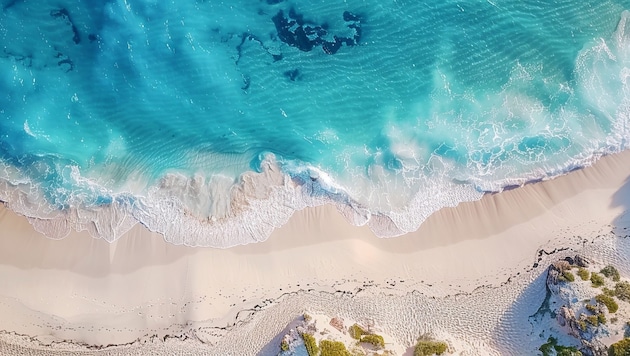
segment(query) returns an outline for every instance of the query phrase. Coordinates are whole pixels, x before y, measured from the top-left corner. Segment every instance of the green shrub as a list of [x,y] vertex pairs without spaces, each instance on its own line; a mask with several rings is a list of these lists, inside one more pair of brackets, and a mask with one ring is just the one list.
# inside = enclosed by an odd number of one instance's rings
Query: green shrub
[[559,345],[557,343],[557,339],[553,337],[549,337],[548,342],[540,346],[539,350],[542,352],[543,356],[551,356],[555,354],[557,356],[584,356],[580,351],[578,351],[576,347]]
[[605,315],[600,313],[600,314],[597,315],[598,320],[599,324],[605,324],[607,323],[607,319],[606,319]]
[[587,316],[586,318],[586,322],[587,322],[595,327],[598,327],[599,325],[599,320],[598,315],[594,315],[590,316]]
[[581,331],[586,331],[587,327],[586,321],[584,320],[579,320],[578,323],[578,325]]
[[590,272],[584,268],[580,267],[577,272],[578,276],[584,281],[585,281],[589,280],[590,276]]
[[352,356],[348,351],[343,343],[339,341],[325,340],[321,340],[320,345],[321,352],[320,356]]
[[591,276],[592,287],[599,287],[603,286],[605,282],[604,281],[603,277],[600,274],[596,273],[592,273]]
[[373,334],[368,334],[370,335],[366,335],[361,338],[361,342],[369,343],[376,347],[380,349],[385,347],[385,345],[383,337],[379,335]]
[[603,294],[613,297],[617,295],[616,294],[615,291],[610,289],[606,287],[605,286],[602,290]]
[[556,356],[583,356],[581,352],[576,349],[578,348],[571,346],[560,346],[560,345],[555,347],[556,351]]
[[316,341],[313,335],[306,333],[301,334],[301,335],[304,341],[307,352],[309,356],[315,356],[319,355],[319,351],[320,351]]
[[360,340],[363,335],[367,334],[364,329],[357,324],[355,322],[355,324],[349,327],[349,333],[351,337],[357,340]]
[[441,355],[448,350],[448,346],[446,343],[440,341],[424,340],[420,340],[416,345],[414,351],[414,356],[420,356]]
[[562,275],[560,279],[564,281],[571,282],[575,281],[575,278],[573,274],[569,271],[566,271],[562,272]]
[[288,351],[289,349],[289,342],[288,344],[287,340],[283,339],[280,346],[281,351]]
[[608,265],[601,270],[600,273],[616,282],[620,281],[620,275],[618,271],[614,266]]
[[574,346],[570,346],[558,345],[558,339],[552,336],[547,339],[547,343],[542,345],[537,349],[545,356],[550,356],[554,355],[554,349],[556,356],[582,356],[582,353]]
[[557,343],[557,339],[551,337],[550,336],[546,343],[540,346],[538,350],[542,352],[543,356],[551,356],[553,353],[553,346]]
[[583,356],[583,354],[579,351],[578,351],[576,347],[572,347],[560,346],[560,345],[555,347],[556,352],[556,356]]
[[611,345],[608,350],[608,355],[611,356],[625,356],[630,355],[630,341],[629,337]]
[[618,305],[616,301],[611,297],[607,295],[603,294],[602,294],[595,296],[595,300],[599,303],[604,304],[607,308],[609,313],[615,313],[618,309]]
[[599,307],[596,305],[590,304],[586,304],[585,307],[587,310],[593,314],[595,314],[599,313]]
[[628,302],[630,302],[630,284],[626,281],[622,281],[624,282],[620,282],[615,285],[615,295],[621,300]]

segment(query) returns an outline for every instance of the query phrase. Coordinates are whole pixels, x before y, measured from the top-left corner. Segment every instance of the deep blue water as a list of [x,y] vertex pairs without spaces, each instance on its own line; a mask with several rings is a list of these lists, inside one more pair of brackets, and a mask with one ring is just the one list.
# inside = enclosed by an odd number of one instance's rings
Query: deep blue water
[[[358,1],[57,1],[1,1],[0,5],[0,152],[0,176],[6,189],[0,198],[23,214],[45,217],[72,210],[97,211],[87,219],[100,220],[98,209],[124,204],[124,212],[153,229],[175,236],[183,231],[155,225],[162,219],[177,225],[177,220],[157,206],[166,199],[179,205],[174,212],[190,211],[209,225],[240,212],[229,197],[246,171],[262,171],[265,159],[274,158],[284,173],[319,201],[295,203],[292,188],[266,205],[250,204],[265,219],[276,205],[299,208],[328,200],[351,206],[360,225],[376,214],[381,236],[413,230],[432,212],[507,186],[555,176],[592,162],[595,157],[627,148],[630,107],[630,35],[625,20],[630,1]],[[184,240],[189,244],[225,246],[265,238],[243,226],[235,230],[221,230],[231,242]],[[394,225],[389,234],[383,224]],[[179,176],[175,183],[164,177]]]

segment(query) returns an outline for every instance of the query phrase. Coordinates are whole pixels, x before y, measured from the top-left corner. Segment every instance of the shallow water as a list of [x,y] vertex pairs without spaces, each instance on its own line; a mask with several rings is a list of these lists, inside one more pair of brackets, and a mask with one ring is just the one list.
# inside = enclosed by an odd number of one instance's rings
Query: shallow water
[[550,178],[593,162],[598,156],[627,149],[630,108],[630,32],[626,23],[630,1],[605,1],[578,3],[567,1],[425,1],[285,1],[232,2],[85,1],[41,2],[4,0],[0,20],[0,178],[1,198],[13,209],[32,218],[37,227],[52,237],[61,237],[71,228],[88,229],[92,234],[112,241],[137,221],[164,234],[169,242],[224,247],[262,240],[299,208],[333,202],[353,224],[368,224],[379,236],[392,236],[416,229],[428,215],[440,208],[479,198],[484,193],[534,180]]

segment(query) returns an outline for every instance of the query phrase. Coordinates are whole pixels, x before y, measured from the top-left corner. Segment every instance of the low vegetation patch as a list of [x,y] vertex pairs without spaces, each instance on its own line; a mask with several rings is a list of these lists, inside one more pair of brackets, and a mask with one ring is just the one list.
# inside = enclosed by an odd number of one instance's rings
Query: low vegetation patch
[[618,271],[614,266],[608,265],[601,270],[600,273],[616,282],[620,281],[620,275]]
[[596,305],[590,304],[586,304],[585,307],[587,310],[593,314],[595,314],[599,313],[599,307]]
[[611,297],[617,296],[616,295],[615,291],[610,289],[606,287],[605,286],[602,290],[603,294],[607,295]]
[[553,337],[549,337],[548,342],[540,346],[539,351],[541,351],[544,356],[551,356],[555,355],[562,356],[582,356],[583,354],[579,351],[578,351],[576,347],[559,345],[557,343],[557,339]]
[[561,280],[568,282],[574,282],[575,280],[575,278],[573,274],[569,271],[564,271],[561,276]]
[[351,337],[357,340],[360,340],[363,335],[367,334],[365,330],[362,327],[355,323],[355,324],[349,327],[349,333]]
[[325,340],[321,340],[320,344],[321,356],[351,356],[350,352],[348,351],[343,343],[339,341]]
[[307,352],[309,356],[318,356],[320,351],[316,341],[316,340],[313,335],[306,333],[301,334],[301,335],[304,341]]
[[375,334],[371,334],[367,335],[364,335],[361,339],[360,341],[363,342],[371,344],[377,348],[380,349],[384,348],[385,344],[384,342],[384,338],[382,336]]
[[603,304],[605,305],[608,310],[609,313],[615,313],[618,309],[619,308],[617,302],[610,296],[604,294],[600,294],[595,297],[595,299],[598,303]]
[[592,286],[597,288],[603,286],[605,282],[603,276],[597,273],[592,273],[590,278],[592,283]]
[[620,282],[616,283],[615,288],[615,295],[621,300],[628,302],[630,302],[630,284],[626,281],[622,281],[624,282]]
[[444,342],[440,341],[428,340],[419,340],[415,347],[413,356],[421,356],[440,355],[444,354],[447,350],[449,346]]
[[281,351],[288,351],[289,349],[289,344],[287,340],[283,339],[280,346]]
[[584,281],[585,281],[589,280],[590,276],[590,272],[584,268],[580,267],[577,272],[578,276]]
[[626,338],[624,339],[611,345],[608,350],[608,355],[611,356],[625,356],[630,355],[630,338]]
[[600,324],[598,315],[601,315],[600,314],[596,315],[587,316],[585,321],[595,327],[598,327],[599,325]]
[[581,331],[586,331],[587,327],[586,321],[581,319],[578,321],[578,325]]

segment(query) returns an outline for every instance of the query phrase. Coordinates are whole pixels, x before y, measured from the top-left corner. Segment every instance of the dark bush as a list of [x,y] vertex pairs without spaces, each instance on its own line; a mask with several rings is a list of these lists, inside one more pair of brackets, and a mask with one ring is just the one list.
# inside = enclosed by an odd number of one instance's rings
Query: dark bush
[[610,278],[617,283],[620,279],[620,275],[618,271],[614,266],[609,265],[605,267],[599,272],[608,278]]
[[360,340],[363,335],[367,334],[364,329],[357,324],[355,322],[355,324],[349,327],[349,333],[351,337],[357,340]]
[[307,352],[309,356],[317,356],[319,353],[319,348],[315,339],[313,335],[306,333],[301,334],[301,335],[304,341]]
[[448,350],[448,346],[446,343],[440,341],[424,340],[420,340],[416,345],[414,351],[414,356],[420,356],[441,355]]
[[369,343],[376,347],[380,349],[384,348],[385,345],[383,337],[379,335],[373,334],[368,334],[370,335],[365,335],[361,338],[361,342]]
[[603,277],[600,274],[596,273],[592,273],[591,276],[592,287],[599,287],[603,286],[605,282],[604,281]]
[[321,356],[352,356],[347,350],[345,346],[342,342],[338,341],[326,340],[321,340],[320,344]]
[[575,280],[575,278],[573,274],[569,271],[564,271],[561,276],[561,280],[563,280],[567,282],[574,282]]
[[622,281],[624,282],[618,282],[615,286],[615,295],[621,300],[628,302],[630,302],[630,284],[626,281]]
[[616,301],[611,297],[607,295],[603,294],[602,294],[595,296],[595,300],[599,303],[604,304],[608,310],[609,313],[615,313],[618,309],[618,305]]
[[580,278],[584,281],[585,281],[589,280],[590,276],[590,272],[584,268],[580,267],[577,273]]
[[625,356],[630,355],[630,341],[629,337],[611,345],[608,350],[608,355],[611,356]]

